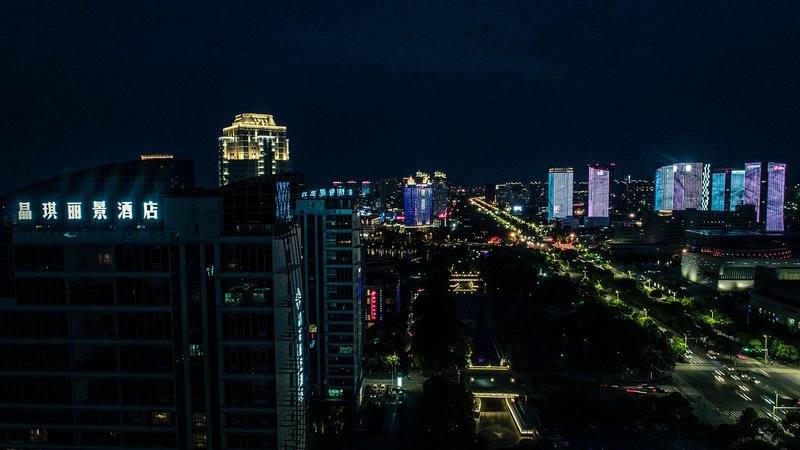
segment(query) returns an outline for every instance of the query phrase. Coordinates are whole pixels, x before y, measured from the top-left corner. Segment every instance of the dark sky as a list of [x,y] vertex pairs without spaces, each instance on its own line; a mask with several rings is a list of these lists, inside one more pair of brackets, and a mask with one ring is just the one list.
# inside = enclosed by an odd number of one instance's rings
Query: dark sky
[[338,179],[407,175],[415,169],[445,170],[456,183],[543,179],[548,165],[573,165],[579,170],[575,180],[584,179],[586,163],[616,161],[619,173],[651,177],[657,163],[685,159],[711,162],[714,166],[740,165],[747,160],[787,161],[791,175],[800,151],[800,1],[538,1],[313,2],[275,2],[117,1],[76,2],[57,1],[5,1],[0,4],[0,152],[0,191],[71,169],[136,157],[143,152],[167,152],[197,160],[200,185],[214,185],[219,131],[239,112],[270,112],[288,129],[295,168],[306,172],[312,184]]

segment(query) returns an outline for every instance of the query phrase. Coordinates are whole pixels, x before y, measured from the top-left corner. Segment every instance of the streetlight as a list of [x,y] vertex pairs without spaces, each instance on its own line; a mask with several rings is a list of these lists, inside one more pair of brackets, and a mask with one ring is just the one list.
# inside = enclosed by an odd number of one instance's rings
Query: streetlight
[[764,346],[765,356],[765,364],[767,364],[769,363],[768,354],[768,336],[766,335],[764,335],[765,342]]
[[647,309],[645,308],[643,309],[644,313],[644,317],[647,318],[648,316]]

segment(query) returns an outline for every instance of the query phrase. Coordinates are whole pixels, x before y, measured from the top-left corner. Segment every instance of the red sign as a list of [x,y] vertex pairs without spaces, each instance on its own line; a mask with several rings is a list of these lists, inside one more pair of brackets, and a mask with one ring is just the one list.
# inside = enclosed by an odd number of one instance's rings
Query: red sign
[[367,289],[368,302],[370,305],[370,314],[369,316],[371,321],[377,321],[377,290]]

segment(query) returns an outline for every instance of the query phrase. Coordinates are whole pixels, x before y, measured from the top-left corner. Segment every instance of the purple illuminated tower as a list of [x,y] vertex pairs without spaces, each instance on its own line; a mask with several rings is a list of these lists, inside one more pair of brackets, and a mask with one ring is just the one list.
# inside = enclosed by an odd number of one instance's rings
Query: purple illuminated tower
[[607,165],[594,164],[589,166],[588,185],[588,216],[586,225],[590,228],[597,227],[608,226],[609,222],[609,211],[610,189],[611,177],[614,166],[614,163]]
[[745,164],[744,204],[754,205],[756,209],[757,219],[763,231],[784,231],[783,211],[786,174],[786,164],[773,162],[754,162]]

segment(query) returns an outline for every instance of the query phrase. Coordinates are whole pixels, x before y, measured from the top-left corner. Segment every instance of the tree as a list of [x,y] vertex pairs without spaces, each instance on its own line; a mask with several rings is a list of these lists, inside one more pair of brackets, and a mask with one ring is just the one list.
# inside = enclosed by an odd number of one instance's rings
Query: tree
[[683,355],[687,351],[688,347],[686,343],[682,340],[677,338],[672,338],[670,344],[673,351],[678,355]]
[[749,346],[753,351],[758,352],[763,352],[763,344],[761,340],[759,339],[751,339],[748,343]]
[[399,356],[395,353],[391,353],[393,354],[385,355],[384,358],[384,363],[393,371],[395,370],[398,365],[400,361],[400,360]]
[[692,407],[688,400],[682,395],[678,393],[672,393],[669,395],[658,399],[655,406],[656,414],[663,420],[668,422],[681,423],[693,422],[695,419]]
[[476,447],[475,432],[475,419],[472,396],[460,385],[451,382],[441,376],[433,376],[424,382],[420,408],[421,433],[417,448],[436,450],[455,449],[472,449]]
[[[739,438],[741,445],[761,437],[762,436],[771,437],[777,435],[780,431],[777,424],[770,419],[763,418],[759,417],[755,409],[751,408],[744,409],[741,415],[738,419],[735,427],[736,431],[733,434]],[[752,448],[759,448],[757,445]]]
[[799,438],[798,434],[800,431],[800,411],[792,410],[787,412],[783,420],[782,421],[782,425],[785,430],[795,436]]
[[770,347],[770,356],[776,359],[785,361],[796,362],[800,358],[800,354],[795,346],[787,344],[783,342],[778,339],[774,339],[773,343]]

